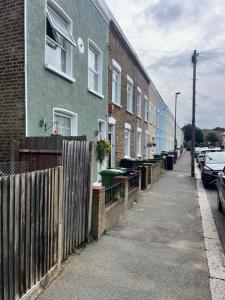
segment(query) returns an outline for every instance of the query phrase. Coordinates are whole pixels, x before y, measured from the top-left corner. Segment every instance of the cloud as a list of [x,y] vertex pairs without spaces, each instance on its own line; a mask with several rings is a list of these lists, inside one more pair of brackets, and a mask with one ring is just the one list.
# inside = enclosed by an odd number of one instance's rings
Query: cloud
[[174,0],[168,1],[160,0],[159,2],[154,5],[150,5],[145,11],[145,17],[148,18],[153,18],[156,23],[160,26],[162,26],[166,23],[167,24],[176,22],[178,19],[182,17],[183,13],[183,7],[181,1]]
[[[179,97],[178,110],[178,120],[181,125],[191,122],[192,104],[192,71],[191,56],[195,48],[202,54],[198,57],[197,74],[197,115],[196,122],[199,127],[207,128],[208,127],[225,126],[224,93],[225,55],[225,0],[212,1],[208,0],[132,0],[120,0],[118,9],[118,2],[114,0],[105,0],[113,12],[115,16],[140,58],[163,99],[172,111],[174,110],[174,93],[179,90],[182,94]],[[203,52],[211,52],[211,54],[203,54]],[[222,49],[219,51],[213,51],[217,49]]]

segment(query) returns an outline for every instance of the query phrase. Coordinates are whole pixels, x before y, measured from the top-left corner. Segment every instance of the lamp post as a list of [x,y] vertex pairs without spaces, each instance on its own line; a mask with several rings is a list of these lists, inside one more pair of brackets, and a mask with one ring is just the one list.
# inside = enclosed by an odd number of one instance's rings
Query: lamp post
[[174,156],[176,152],[176,126],[177,128],[176,123],[177,123],[176,121],[177,107],[177,101],[178,95],[182,94],[180,92],[176,92],[175,95],[175,122],[174,126],[175,124],[174,133]]

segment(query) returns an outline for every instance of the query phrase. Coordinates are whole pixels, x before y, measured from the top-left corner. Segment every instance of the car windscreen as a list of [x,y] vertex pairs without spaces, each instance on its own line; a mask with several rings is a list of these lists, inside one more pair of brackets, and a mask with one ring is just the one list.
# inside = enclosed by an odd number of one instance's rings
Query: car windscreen
[[224,163],[225,165],[225,152],[216,152],[212,153],[207,153],[206,156],[206,164],[222,164]]

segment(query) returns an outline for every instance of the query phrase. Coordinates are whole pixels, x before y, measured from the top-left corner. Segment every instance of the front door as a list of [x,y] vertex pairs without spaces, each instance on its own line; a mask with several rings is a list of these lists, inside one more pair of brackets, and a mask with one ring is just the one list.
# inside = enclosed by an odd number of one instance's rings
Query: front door
[[110,153],[108,164],[109,168],[115,168],[115,125],[113,124],[109,124],[108,129],[108,137],[111,147],[111,155]]

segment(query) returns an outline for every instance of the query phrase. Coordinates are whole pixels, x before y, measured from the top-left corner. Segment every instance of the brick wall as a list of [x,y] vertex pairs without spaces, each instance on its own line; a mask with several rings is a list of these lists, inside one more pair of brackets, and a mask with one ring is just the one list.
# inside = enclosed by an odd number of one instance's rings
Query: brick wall
[[[129,123],[131,126],[131,149],[130,153],[132,158],[136,158],[136,133],[137,127],[142,127],[142,152],[144,155],[144,148],[145,130],[148,129],[148,124],[144,120],[144,93],[148,96],[149,92],[149,86],[148,82],[141,71],[136,62],[130,51],[115,29],[111,23],[109,33],[109,67],[108,74],[109,78],[108,83],[108,88],[109,104],[112,100],[112,59],[116,60],[122,69],[121,80],[121,107],[114,105],[114,113],[108,114],[116,119],[116,124],[115,128],[116,134],[115,146],[116,156],[116,165],[119,166],[121,160],[124,156],[124,147],[125,123]],[[127,74],[132,78],[134,82],[133,99],[133,110],[134,114],[130,114],[126,109],[127,107]],[[136,117],[136,102],[137,86],[141,87],[142,93],[142,119]]]
[[25,99],[24,60],[24,0],[1,0],[0,3],[0,160],[10,159],[10,140],[20,137],[25,135]]

